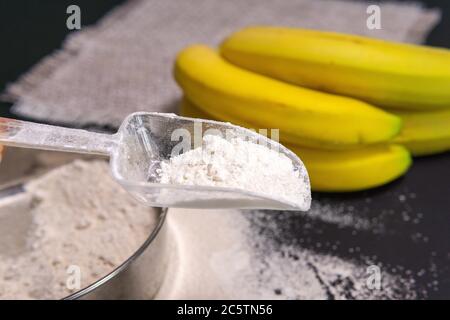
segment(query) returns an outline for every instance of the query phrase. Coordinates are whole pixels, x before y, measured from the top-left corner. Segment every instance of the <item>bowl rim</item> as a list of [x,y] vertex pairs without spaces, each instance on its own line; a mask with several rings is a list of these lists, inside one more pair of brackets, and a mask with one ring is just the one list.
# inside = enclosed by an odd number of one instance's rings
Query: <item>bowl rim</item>
[[150,234],[141,246],[129,257],[122,263],[110,272],[104,276],[87,286],[69,295],[62,298],[61,300],[75,300],[81,298],[86,295],[90,293],[104,285],[127,269],[131,263],[133,263],[136,259],[140,257],[143,252],[147,249],[158,235],[160,231],[166,220],[168,208],[158,208],[154,207],[151,209],[155,209],[159,211],[158,214],[159,216],[157,225],[153,229]]

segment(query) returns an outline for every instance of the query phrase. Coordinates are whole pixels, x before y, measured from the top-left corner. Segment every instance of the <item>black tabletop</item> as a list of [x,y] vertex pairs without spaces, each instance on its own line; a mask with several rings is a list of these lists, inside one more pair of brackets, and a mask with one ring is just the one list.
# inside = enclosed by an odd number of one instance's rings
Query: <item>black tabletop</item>
[[[339,245],[331,253],[349,259],[371,258],[374,262],[390,268],[390,272],[405,273],[415,280],[418,298],[450,298],[450,151],[449,153],[415,159],[413,166],[406,176],[388,185],[369,191],[346,194],[313,194],[314,200],[351,209],[353,215],[374,223],[378,227],[367,230],[356,230],[350,226],[344,227],[318,219],[294,216],[282,219],[285,238],[303,237],[308,240],[303,246],[326,253],[331,249],[326,247],[318,248],[314,244],[325,240]],[[123,2],[122,0],[77,1],[55,0],[12,0],[0,2],[0,38],[2,42],[0,53],[0,91],[7,83],[15,81],[18,77],[45,56],[61,46],[62,41],[70,31],[66,27],[66,7],[71,4],[78,4],[82,9],[82,22],[84,26],[94,23],[111,8]],[[423,2],[425,6],[441,8],[443,13],[442,22],[430,33],[426,44],[450,48],[450,2],[435,0]],[[10,103],[0,103],[0,116],[16,117],[9,113]],[[358,254],[353,253],[353,248],[358,248]]]

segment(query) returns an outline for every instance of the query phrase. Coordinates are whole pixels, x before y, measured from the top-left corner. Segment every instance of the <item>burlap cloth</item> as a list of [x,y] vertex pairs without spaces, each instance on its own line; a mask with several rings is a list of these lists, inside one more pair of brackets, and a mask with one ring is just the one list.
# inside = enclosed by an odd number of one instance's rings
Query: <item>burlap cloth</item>
[[10,85],[3,96],[4,100],[15,101],[13,112],[39,120],[68,123],[76,126],[90,124],[118,126],[127,114],[140,110],[175,112],[175,104],[181,93],[172,78],[172,65],[177,52],[185,46],[194,43],[218,44],[226,36],[235,30],[248,25],[265,24],[332,30],[408,42],[421,42],[431,28],[439,19],[440,11],[425,9],[416,4],[380,3],[382,30],[369,30],[366,25],[368,3],[348,1],[303,0],[227,0],[151,1],[136,0],[130,1],[107,14],[97,25],[71,34],[64,43],[62,49],[43,60],[14,84]]

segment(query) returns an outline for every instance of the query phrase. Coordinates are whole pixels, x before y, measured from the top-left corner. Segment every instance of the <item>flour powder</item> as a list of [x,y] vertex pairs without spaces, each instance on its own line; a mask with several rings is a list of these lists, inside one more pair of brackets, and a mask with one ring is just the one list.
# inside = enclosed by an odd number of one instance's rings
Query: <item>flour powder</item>
[[309,182],[305,168],[296,169],[290,159],[285,155],[264,145],[261,145],[235,137],[228,140],[216,135],[204,135],[202,146],[173,157],[168,162],[163,162],[159,171],[160,182],[183,185],[214,186],[222,187],[237,188],[267,195],[293,203],[306,210],[309,208],[311,200]]

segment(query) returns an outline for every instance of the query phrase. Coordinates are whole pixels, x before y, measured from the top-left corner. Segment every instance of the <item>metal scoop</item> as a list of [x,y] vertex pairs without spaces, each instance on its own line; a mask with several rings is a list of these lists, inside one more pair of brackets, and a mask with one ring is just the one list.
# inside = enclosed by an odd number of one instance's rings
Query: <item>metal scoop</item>
[[[309,181],[305,168],[299,158],[289,150],[276,142],[252,131],[227,123],[182,117],[172,114],[139,112],[131,114],[124,120],[117,133],[112,135],[34,123],[4,118],[0,118],[0,143],[5,145],[29,148],[104,155],[109,156],[112,176],[136,198],[151,206],[158,207],[211,208],[232,208],[290,210],[308,210],[311,201]],[[209,186],[162,184],[158,182],[158,170],[162,161],[170,159],[174,148],[180,147],[180,140],[187,139],[194,146],[201,144],[202,136],[213,132],[217,134],[243,136],[259,142],[286,155],[292,161],[295,170],[300,170],[301,182],[305,184],[305,193],[298,195],[300,201],[288,201],[279,197],[275,194],[270,195],[234,188]]]

